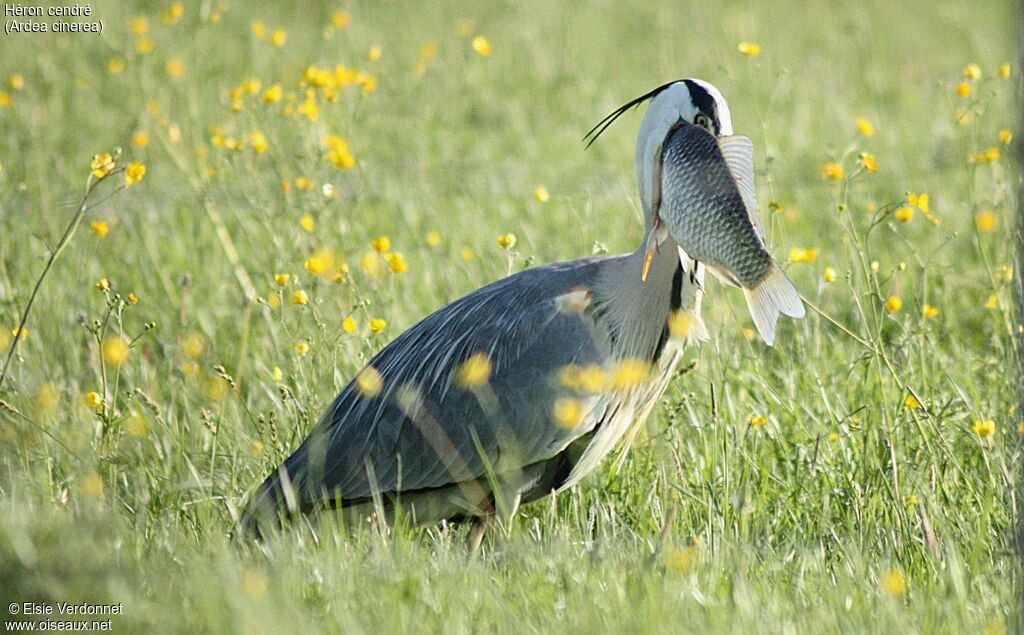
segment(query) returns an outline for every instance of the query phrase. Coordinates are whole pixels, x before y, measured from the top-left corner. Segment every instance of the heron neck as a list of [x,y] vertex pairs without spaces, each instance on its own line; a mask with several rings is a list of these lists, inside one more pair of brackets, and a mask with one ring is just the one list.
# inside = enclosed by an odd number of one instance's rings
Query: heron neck
[[[640,280],[646,254],[643,244],[634,252],[614,261],[601,281],[601,295],[605,299],[606,314],[617,334],[616,345],[619,356],[649,359],[659,345],[673,304],[674,280],[680,267],[679,249],[671,238],[667,238],[659,247],[651,262],[647,279]],[[690,263],[684,263],[678,293],[683,307],[699,311],[698,290],[687,274]]]

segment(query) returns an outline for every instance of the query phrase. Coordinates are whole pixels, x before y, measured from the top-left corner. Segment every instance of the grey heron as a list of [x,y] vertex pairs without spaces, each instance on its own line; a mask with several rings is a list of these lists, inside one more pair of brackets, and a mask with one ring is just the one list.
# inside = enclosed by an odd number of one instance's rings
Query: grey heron
[[651,241],[660,202],[661,146],[677,122],[700,120],[718,135],[733,134],[729,108],[719,90],[704,81],[688,79],[668,83],[615,110],[588,134],[591,142],[621,114],[650,100],[640,127],[636,148],[636,173],[645,222],[645,237],[631,254],[592,257],[535,267],[493,282],[433,313],[392,341],[339,393],[300,447],[260,485],[243,515],[242,527],[258,533],[289,515],[339,507],[350,520],[401,510],[417,523],[512,514],[518,506],[572,486],[599,464],[619,442],[637,431],[666,387],[685,345],[707,337],[700,314],[704,268],[680,249],[669,233]]

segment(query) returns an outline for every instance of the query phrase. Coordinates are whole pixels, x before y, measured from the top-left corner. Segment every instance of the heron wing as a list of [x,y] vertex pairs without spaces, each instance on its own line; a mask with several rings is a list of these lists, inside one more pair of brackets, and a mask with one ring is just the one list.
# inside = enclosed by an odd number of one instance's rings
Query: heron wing
[[[342,501],[364,499],[378,492],[412,491],[436,488],[532,464],[554,456],[595,425],[602,407],[601,399],[583,400],[582,420],[576,427],[556,426],[551,410],[564,390],[557,382],[558,371],[571,364],[604,363],[610,350],[608,336],[589,301],[588,287],[607,258],[595,258],[531,269],[490,284],[437,311],[395,339],[369,362],[384,382],[378,395],[366,397],[353,380],[341,391],[307,439],[283,466],[303,503],[340,497]],[[488,383],[474,390],[460,387],[453,376],[465,361],[477,353],[485,354],[492,367]]]

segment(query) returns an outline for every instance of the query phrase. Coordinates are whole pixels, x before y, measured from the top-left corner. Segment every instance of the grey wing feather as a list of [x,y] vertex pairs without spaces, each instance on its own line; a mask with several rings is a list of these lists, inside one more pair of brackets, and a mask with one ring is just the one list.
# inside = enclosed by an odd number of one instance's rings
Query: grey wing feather
[[[608,354],[596,322],[588,312],[570,312],[559,308],[560,297],[592,283],[606,257],[530,269],[486,286],[431,315],[393,341],[369,362],[383,378],[383,391],[373,399],[362,396],[353,382],[344,388],[301,447],[283,465],[303,504],[314,502],[326,494],[344,500],[365,499],[376,492],[411,491],[440,487],[484,476],[489,466],[521,467],[553,456],[589,429],[585,424],[569,431],[552,423],[551,408],[559,390],[552,380],[565,364],[603,363]],[[462,362],[478,351],[487,354],[493,366],[488,390],[478,394],[453,385],[453,374]]]

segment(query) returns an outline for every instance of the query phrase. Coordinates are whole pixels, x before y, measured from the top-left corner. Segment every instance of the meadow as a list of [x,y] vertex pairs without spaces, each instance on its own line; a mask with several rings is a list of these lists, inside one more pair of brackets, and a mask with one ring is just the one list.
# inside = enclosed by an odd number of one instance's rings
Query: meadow
[[[0,35],[0,360],[18,343],[0,390],[0,601],[122,603],[113,630],[124,632],[803,632],[1002,633],[1013,627],[1015,560],[1012,533],[1021,434],[1014,289],[1021,277],[1012,250],[1018,172],[1010,149],[1019,114],[1014,2],[870,2],[845,4],[625,2],[347,2],[296,7],[275,2],[97,2],[90,3],[104,33]],[[299,443],[325,406],[374,352],[425,315],[485,283],[532,265],[636,248],[644,228],[634,180],[633,149],[641,111],[623,117],[588,151],[579,140],[605,113],[665,81],[696,76],[719,86],[730,104],[735,129],[755,141],[759,204],[772,251],[814,309],[801,321],[785,320],[773,349],[757,340],[740,293],[709,280],[703,311],[712,339],[691,349],[637,442],[577,487],[519,510],[508,536],[490,536],[477,556],[467,558],[464,527],[343,527],[324,517],[253,545],[228,537],[246,494]],[[42,283],[24,329],[17,328],[34,286],[71,222],[69,239]]]

